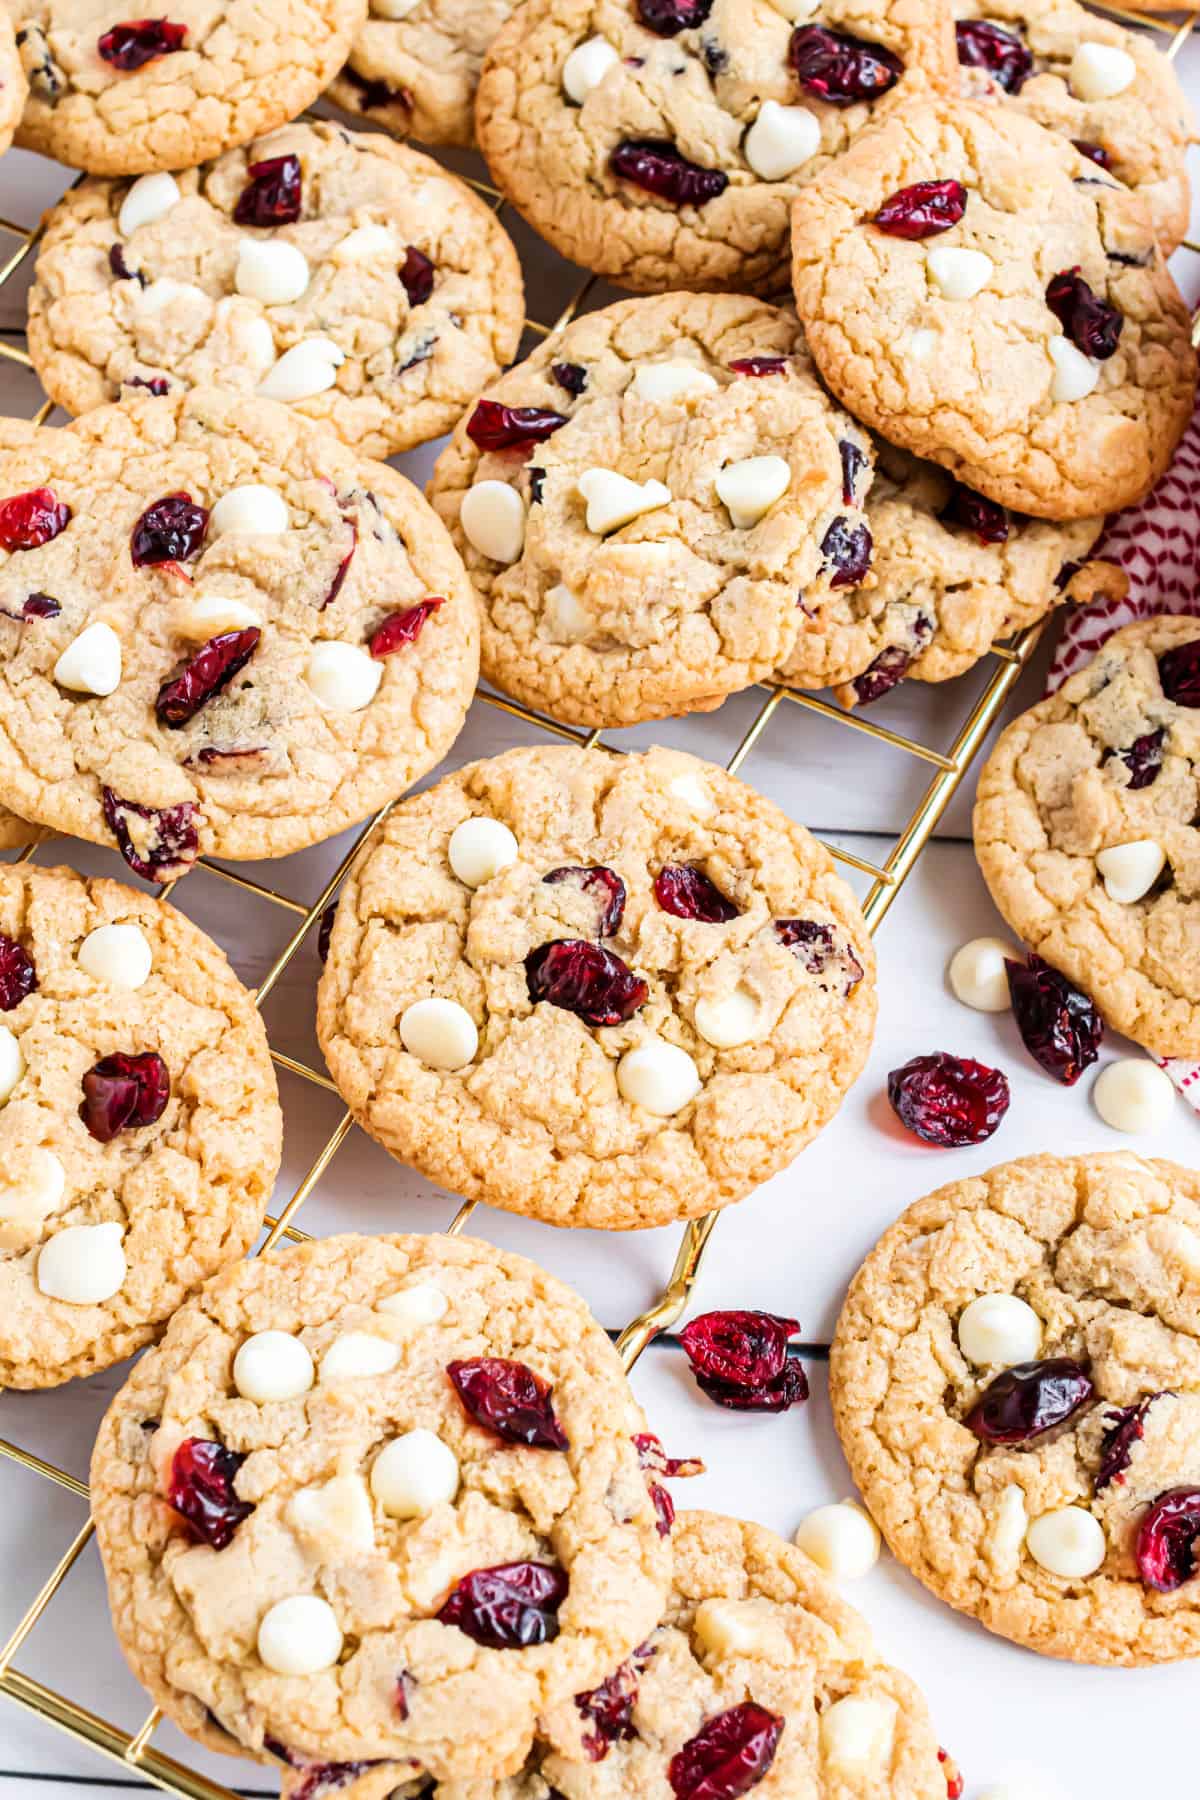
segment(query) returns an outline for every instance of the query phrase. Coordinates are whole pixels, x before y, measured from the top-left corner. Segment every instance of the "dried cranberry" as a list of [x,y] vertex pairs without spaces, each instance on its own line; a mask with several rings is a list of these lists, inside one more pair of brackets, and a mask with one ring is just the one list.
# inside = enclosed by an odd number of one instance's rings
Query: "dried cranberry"
[[1010,518],[1005,508],[987,499],[960,481],[955,480],[948,499],[937,516],[944,523],[960,526],[972,532],[982,544],[988,545],[1006,542],[1010,531]]
[[588,374],[585,367],[576,363],[557,362],[552,365],[551,372],[555,382],[567,392],[576,397],[584,392],[588,384]]
[[652,1470],[669,1478],[681,1477],[686,1478],[696,1476],[705,1472],[705,1463],[699,1458],[673,1458],[667,1457],[660,1439],[654,1433],[644,1432],[634,1436],[633,1441],[641,1468]]
[[97,47],[100,57],[112,66],[126,72],[137,70],[156,58],[177,52],[183,49],[187,26],[161,18],[139,20],[119,23],[99,37]]
[[842,934],[828,923],[802,919],[781,919],[774,922],[775,933],[783,944],[797,953],[810,973],[820,976],[833,966],[844,983],[843,995],[848,996],[863,978],[864,970],[849,941],[841,942]]
[[683,31],[697,28],[706,21],[712,10],[713,0],[636,0],[636,7],[641,22],[646,28],[660,36],[669,37],[677,35]]
[[1108,1412],[1105,1416],[1107,1428],[1100,1441],[1100,1465],[1094,1483],[1094,1491],[1099,1493],[1112,1482],[1121,1483],[1129,1466],[1134,1444],[1144,1437],[1145,1419],[1151,1405],[1168,1390],[1160,1390],[1134,1405]]
[[339,80],[343,81],[357,91],[359,110],[368,111],[395,104],[411,113],[413,106],[412,92],[402,87],[394,88],[380,80],[374,80],[364,77],[348,64],[340,71]]
[[786,1365],[788,1340],[800,1330],[798,1320],[759,1311],[711,1311],[697,1316],[680,1332],[680,1342],[695,1374],[737,1385],[758,1387],[778,1376]]
[[1026,964],[1006,960],[1010,995],[1017,1026],[1025,1046],[1042,1067],[1064,1085],[1074,1085],[1086,1068],[1096,1061],[1104,1027],[1095,1003],[1040,957],[1031,953]]
[[52,596],[43,592],[34,592],[27,596],[21,607],[21,618],[26,621],[37,619],[49,619],[59,616],[62,610],[59,602]]
[[584,893],[591,894],[600,903],[601,911],[597,926],[597,937],[611,937],[619,930],[622,921],[626,902],[626,890],[623,881],[613,870],[603,865],[565,866],[553,870],[543,877],[543,884],[553,885],[567,883]]
[[888,1099],[902,1123],[924,1141],[944,1148],[984,1142],[996,1131],[1010,1105],[1009,1085],[1003,1073],[972,1059],[961,1059],[944,1052],[915,1057],[888,1075]]
[[904,678],[914,658],[914,651],[900,645],[893,645],[880,652],[863,673],[854,679],[852,683],[858,702],[866,704],[881,698]]
[[409,608],[390,614],[373,632],[368,642],[369,653],[373,658],[381,659],[416,641],[429,617],[445,603],[444,597],[432,597]]
[[38,987],[35,965],[23,946],[11,936],[0,933],[0,1013],[13,1010]]
[[867,464],[867,456],[858,445],[847,439],[840,439],[838,445],[842,469],[842,496],[844,505],[855,504],[855,492],[858,475]]
[[815,24],[799,26],[790,39],[788,60],[801,86],[812,95],[838,107],[876,100],[895,86],[905,70],[902,60],[883,46]]
[[632,1713],[639,1691],[638,1670],[631,1659],[623,1664],[597,1688],[575,1696],[575,1704],[584,1719],[595,1728],[582,1734],[582,1744],[588,1760],[595,1762],[606,1758],[611,1743],[636,1740],[638,1734],[632,1722]]
[[1111,169],[1111,156],[1101,145],[1082,140],[1072,140],[1073,145],[1079,153],[1107,172]]
[[1094,359],[1105,360],[1114,355],[1124,324],[1124,315],[1098,297],[1080,274],[1077,266],[1053,277],[1047,286],[1045,296],[1047,305],[1059,320],[1065,333],[1083,353]]
[[349,1786],[377,1764],[368,1761],[308,1764],[293,1760],[293,1765],[303,1771],[303,1777],[298,1785],[288,1785],[287,1800],[321,1800],[321,1796],[336,1792]]
[[530,505],[542,503],[544,485],[546,473],[545,468],[530,466],[528,470],[530,493]]
[[708,1720],[701,1730],[672,1758],[667,1771],[674,1800],[737,1800],[764,1779],[774,1760],[785,1720],[748,1700]]
[[331,936],[337,909],[336,902],[331,902],[321,914],[317,939],[317,952],[320,962],[324,965],[328,956]]
[[0,547],[10,552],[35,549],[53,540],[64,530],[72,515],[71,508],[58,501],[51,489],[39,488],[0,501]]
[[1200,707],[1200,637],[1163,653],[1158,659],[1159,678],[1164,696],[1175,704],[1190,708]]
[[484,451],[496,451],[526,448],[534,443],[543,441],[567,422],[566,416],[550,409],[534,407],[511,407],[486,399],[478,402],[467,424],[467,435]]
[[300,219],[302,199],[302,174],[300,158],[295,154],[290,153],[250,164],[248,168],[249,179],[234,207],[233,218],[237,225],[267,227],[293,223]]
[[652,890],[661,909],[678,918],[713,924],[722,924],[740,916],[740,909],[724,895],[700,868],[686,865],[665,865],[655,878]]
[[350,532],[349,546],[339,561],[331,582],[321,603],[320,610],[323,611],[336,601],[344,584],[358,547],[359,533],[357,516],[348,514],[343,511],[342,517]]
[[536,949],[525,958],[528,993],[534,1004],[543,1001],[572,1012],[592,1026],[614,1025],[626,1021],[645,1003],[649,992],[646,982],[634,974],[619,957],[584,939],[555,940]]
[[675,1521],[675,1507],[670,1494],[658,1482],[650,1482],[647,1487],[656,1513],[656,1529],[659,1536],[665,1538],[669,1536]]
[[961,1800],[965,1790],[965,1781],[956,1762],[945,1749],[939,1748],[937,1755],[945,1776],[947,1791],[947,1800]]
[[560,1567],[541,1563],[519,1562],[475,1571],[460,1580],[436,1616],[440,1622],[456,1627],[477,1643],[494,1649],[521,1648],[554,1641],[559,1631],[557,1613],[568,1593],[568,1578]]
[[781,1413],[808,1399],[810,1390],[806,1374],[798,1361],[789,1360],[778,1376],[756,1387],[749,1387],[696,1375],[697,1385],[708,1398],[728,1409],[749,1412]]
[[198,853],[197,807],[189,801],[166,809],[155,809],[124,799],[107,786],[102,788],[102,804],[105,819],[127,864],[136,873],[152,881],[173,880],[186,873],[195,861]]
[[184,1440],[174,1454],[171,1465],[167,1496],[169,1504],[186,1523],[193,1536],[216,1550],[224,1548],[231,1540],[238,1526],[254,1509],[254,1504],[237,1498],[233,1480],[246,1458],[215,1441],[193,1437]]
[[1152,784],[1160,774],[1163,758],[1163,748],[1166,732],[1164,727],[1137,737],[1127,749],[1106,751],[1102,761],[1114,758],[1124,763],[1129,772],[1127,786],[1130,791],[1138,791]]
[[143,287],[146,283],[146,277],[139,271],[134,271],[129,269],[125,261],[123,247],[120,243],[113,243],[109,249],[108,258],[110,270],[115,278],[123,280],[136,279]]
[[728,177],[723,171],[700,166],[691,162],[670,142],[651,139],[623,140],[610,155],[610,167],[614,174],[678,207],[701,205],[723,194],[728,184]]
[[861,584],[870,569],[873,546],[873,537],[867,525],[861,522],[853,525],[842,515],[832,521],[822,540],[821,551],[826,565],[835,571],[829,578],[830,588],[837,588]]
[[250,660],[261,638],[260,628],[253,627],[222,633],[208,641],[191,657],[180,671],[160,687],[155,704],[156,716],[162,724],[172,729],[178,729],[191,720],[207,701],[224,688]]
[[1017,93],[1033,71],[1033,58],[1028,48],[1016,33],[987,20],[961,20],[956,23],[957,58],[960,65],[984,68],[1007,93]]
[[476,1422],[506,1442],[561,1451],[569,1449],[569,1442],[553,1410],[551,1386],[521,1361],[485,1357],[448,1363],[446,1370],[464,1408]]
[[225,746],[206,744],[193,754],[184,758],[184,767],[197,767],[221,776],[257,771],[268,752],[267,746]]
[[910,240],[922,240],[948,230],[961,221],[965,212],[967,193],[964,185],[954,179],[922,181],[897,191],[886,200],[874,217],[874,224],[884,233]]
[[399,278],[406,292],[410,307],[416,307],[428,301],[433,290],[435,274],[435,266],[429,257],[416,246],[406,246],[405,260],[399,270]]
[[135,376],[122,381],[122,387],[142,388],[155,397],[164,397],[169,391],[169,383],[166,377],[149,377]]
[[81,1082],[84,1098],[78,1113],[92,1138],[101,1143],[111,1142],[122,1130],[144,1127],[154,1123],[163,1115],[169,1097],[170,1083],[166,1065],[157,1051],[133,1054],[117,1053],[103,1058],[84,1074]]
[[130,539],[131,558],[136,567],[191,560],[200,553],[209,518],[208,509],[194,502],[188,493],[180,491],[162,497],[143,512],[135,524]]
[[394,1710],[399,1720],[406,1721],[410,1715],[410,1694],[413,1687],[417,1685],[416,1678],[410,1670],[403,1670],[396,1680],[394,1690]]
[[752,377],[766,377],[785,373],[788,367],[788,358],[772,356],[759,355],[735,360],[728,365],[732,372]]
[[1064,1357],[1014,1365],[995,1378],[980,1395],[962,1423],[985,1443],[1010,1445],[1023,1443],[1066,1421],[1093,1397],[1093,1384],[1085,1369],[1077,1362]]
[[1135,1555],[1140,1575],[1147,1585],[1159,1592],[1172,1593],[1194,1576],[1197,1570],[1197,1554],[1200,1543],[1200,1487],[1183,1486],[1166,1491],[1156,1499],[1143,1517],[1137,1533]]

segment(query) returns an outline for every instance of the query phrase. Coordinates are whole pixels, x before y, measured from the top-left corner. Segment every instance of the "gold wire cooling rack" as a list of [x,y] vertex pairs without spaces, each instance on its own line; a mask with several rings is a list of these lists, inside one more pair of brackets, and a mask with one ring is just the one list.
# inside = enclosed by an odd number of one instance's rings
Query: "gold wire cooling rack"
[[[757,712],[726,765],[730,773],[740,772],[779,712],[793,705],[818,716],[832,728],[858,732],[886,751],[916,759],[930,770],[927,784],[885,858],[876,864],[834,843],[826,844],[834,857],[870,880],[862,911],[874,935],[931,836],[1033,652],[1044,626],[1036,625],[990,650],[992,669],[944,752],[811,694],[779,685],[765,689]],[[187,1800],[240,1800],[233,1791],[153,1747],[152,1739],[164,1715],[154,1707],[136,1732],[128,1732],[16,1668],[14,1660],[92,1538],[90,1520],[78,1531],[0,1649],[0,1694],[164,1791]],[[229,883],[292,914],[295,930],[266,973],[255,996],[261,1008],[335,895],[352,861],[389,814],[390,804],[369,820],[318,895],[309,902],[264,885],[206,858],[199,862],[207,877]],[[687,1224],[668,1282],[657,1304],[629,1322],[616,1341],[627,1372],[656,1335],[673,1327],[684,1311],[720,1213],[714,1212]],[[266,1220],[266,1233],[254,1254],[272,1248],[282,1237],[301,1242],[308,1237],[293,1222],[355,1126],[346,1110],[279,1214]],[[588,732],[560,723],[480,687],[477,699],[538,731],[585,746],[609,749],[598,730]],[[0,1438],[0,1456],[86,1500],[88,1489],[76,1476],[17,1444]],[[1196,11],[1179,20],[1104,7],[1107,16],[1166,35],[1166,54],[1174,58],[1200,18]],[[0,267],[1,291],[34,250],[40,233],[0,217],[0,232],[15,240],[16,247]],[[563,327],[585,307],[597,284],[584,279],[553,323],[527,318],[526,331],[542,338]],[[278,1067],[326,1091],[337,1092],[327,1074],[272,1048]],[[0,338],[0,358],[31,372],[32,364],[24,347]],[[503,196],[485,182],[470,180],[500,216],[507,209]],[[462,1231],[478,1204],[468,1200],[445,1228],[450,1235]],[[49,417],[53,404],[47,399],[33,416],[38,425]],[[30,846],[16,860],[29,861],[40,846]],[[1184,248],[1200,255],[1200,244],[1185,241]],[[166,898],[175,883],[157,889]]]

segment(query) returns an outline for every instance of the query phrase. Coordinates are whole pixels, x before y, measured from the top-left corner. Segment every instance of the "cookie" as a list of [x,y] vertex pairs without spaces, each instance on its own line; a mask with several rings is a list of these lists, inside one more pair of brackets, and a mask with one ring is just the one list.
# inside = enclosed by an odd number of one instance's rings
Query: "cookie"
[[747,297],[673,294],[625,302],[579,318],[492,385],[459,427],[436,467],[429,497],[453,534],[483,603],[482,662],[486,677],[528,705],[588,726],[611,726],[707,708],[778,669],[796,640],[805,592],[859,557],[862,547],[861,503],[872,478],[868,435],[830,401],[815,376],[794,316]]
[[860,909],[823,847],[764,798],[717,767],[663,748],[638,754],[559,747],[517,750],[466,767],[393,810],[343,886],[318,997],[318,1035],[334,1081],[359,1122],[394,1154],[457,1193],[562,1225],[623,1229],[666,1224],[735,1201],[791,1161],[833,1114],[864,1063],[876,1013],[874,956]]
[[280,1162],[282,1121],[266,1035],[253,1002],[214,943],[168,904],[114,883],[28,866],[0,866],[0,1384],[15,1388],[44,1388],[111,1366],[140,1348],[205,1279],[244,1254],[259,1231]]
[[1089,665],[1007,727],[981,772],[974,813],[975,854],[994,901],[1010,925],[1039,955],[1091,995],[1107,1023],[1159,1056],[1200,1056],[1200,828],[1196,820],[1200,773],[1200,627],[1190,618],[1159,618],[1131,625],[1112,636]]
[[1170,59],[1156,48],[1149,34],[1132,31],[1069,0],[955,0],[957,42],[964,94],[992,98],[1017,109],[1073,141],[1088,158],[1148,199],[1163,254],[1172,252],[1186,233],[1191,199],[1185,156],[1196,123]]
[[7,13],[0,9],[0,153],[9,147],[21,118],[28,95],[28,87],[22,66],[12,22]]
[[844,405],[890,440],[932,460],[1002,506],[1062,521],[1099,514],[1142,499],[1166,467],[1192,411],[1197,376],[1188,313],[1156,246],[1146,202],[1033,119],[991,103],[931,102],[913,107],[877,126],[799,195],[793,209],[794,280],[798,308],[817,367]]
[[1129,582],[1116,564],[1087,558],[1103,527],[1103,519],[1085,519],[1061,525],[1012,514],[962,485],[940,468],[875,439],[875,477],[864,503],[872,555],[862,583],[830,584],[803,598],[799,638],[780,675],[793,686],[809,688],[832,686],[845,706],[876,700],[905,678],[939,683],[967,671],[1002,637],[1037,622],[1062,602],[1089,603],[1124,596]]
[[91,179],[70,190],[48,217],[30,297],[29,349],[49,396],[75,415],[117,398],[130,386],[160,393],[210,385],[291,403],[308,417],[326,421],[361,454],[384,458],[449,431],[475,393],[516,355],[525,310],[520,267],[510,241],[482,199],[431,160],[376,133],[349,133],[328,122],[294,125],[178,177],[160,171],[131,183]]
[[787,286],[788,205],[804,184],[841,154],[870,120],[936,90],[953,91],[957,80],[949,0],[825,0],[818,15],[795,24],[796,6],[767,0],[526,0],[495,38],[484,67],[475,109],[478,141],[498,186],[552,246],[573,261],[636,291],[736,288],[775,295]]
[[831,1354],[831,1388],[838,1435],[867,1504],[897,1557],[939,1597],[1001,1635],[1044,1654],[1077,1661],[1128,1665],[1170,1661],[1200,1652],[1200,1586],[1191,1546],[1199,1532],[1200,1362],[1195,1338],[1200,1285],[1200,1175],[1176,1165],[1121,1153],[1075,1157],[1031,1156],[945,1186],[909,1208],[875,1247],[851,1283]]
[[11,812],[6,808],[0,806],[0,850],[18,848],[38,842],[43,835],[40,830]]
[[372,0],[368,18],[356,34],[346,66],[331,85],[327,97],[345,110],[401,137],[413,136],[430,145],[473,146],[475,96],[484,57],[494,37],[513,12],[514,0]]
[[236,1265],[176,1314],[161,1345],[138,1364],[105,1416],[92,1461],[92,1504],[116,1631],[135,1674],[180,1727],[211,1747],[291,1762],[390,1758],[439,1778],[514,1771],[526,1757],[538,1713],[598,1683],[654,1629],[668,1592],[671,1556],[634,1442],[645,1426],[610,1340],[572,1291],[524,1259],[467,1238],[333,1236]]
[[252,858],[280,855],[328,837],[380,807],[446,754],[465,717],[477,670],[476,606],[460,560],[425,500],[396,472],[358,456],[328,431],[275,402],[201,387],[161,398],[138,394],[96,410],[0,462],[0,711],[0,801],[39,823],[120,848],[135,872],[160,881],[185,873],[199,853]]
[[221,0],[207,7],[198,0],[173,0],[170,16],[134,20],[107,9],[91,9],[76,0],[6,0],[30,93],[17,134],[18,144],[94,174],[113,176],[191,167],[275,129],[305,109],[336,75],[365,16],[364,0],[272,0],[268,8],[252,0]]

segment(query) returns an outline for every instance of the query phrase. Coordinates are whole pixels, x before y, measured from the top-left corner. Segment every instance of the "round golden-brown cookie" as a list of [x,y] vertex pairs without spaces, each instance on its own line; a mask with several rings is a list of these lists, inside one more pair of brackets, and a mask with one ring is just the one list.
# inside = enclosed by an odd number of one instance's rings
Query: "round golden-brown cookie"
[[974,813],[975,854],[994,901],[1010,925],[1041,956],[1092,997],[1107,1022],[1159,1056],[1200,1056],[1200,625],[1188,618],[1161,618],[1130,625],[1111,637],[1089,665],[1007,727],[981,772]]
[[280,1161],[282,1122],[266,1035],[255,1006],[216,946],[174,907],[116,883],[28,866],[0,869],[0,1383],[15,1388],[43,1388],[108,1367],[140,1348],[203,1280],[244,1254],[260,1228]]
[[1189,315],[1156,244],[1148,206],[1061,138],[1020,113],[988,102],[941,101],[917,104],[881,123],[800,193],[793,207],[793,275],[798,308],[817,367],[844,405],[890,440],[931,459],[1003,506],[1059,521],[1099,514],[1142,499],[1166,467],[1191,415],[1197,378]]
[[[627,301],[578,318],[488,388],[438,461],[429,496],[454,537],[483,602],[482,665],[485,676],[525,703],[589,727],[619,725],[718,706],[729,693],[769,677],[788,655],[803,618],[803,601],[862,545],[862,503],[873,473],[869,437],[829,399],[816,378],[794,315],[745,296],[673,294]],[[490,510],[514,515],[511,542],[494,537]],[[593,483],[617,488],[614,510],[597,515],[609,503]]]
[[831,1353],[831,1388],[837,1429],[857,1484],[896,1556],[938,1596],[1003,1636],[1045,1654],[1078,1661],[1132,1665],[1195,1656],[1200,1649],[1200,1580],[1192,1543],[1200,1533],[1200,1357],[1200,1175],[1176,1165],[1120,1153],[1066,1158],[1034,1155],[944,1187],[909,1208],[873,1249],[851,1284]]
[[874,955],[860,910],[825,849],[754,790],[708,763],[665,749],[626,755],[565,747],[516,750],[462,769],[394,809],[351,873],[341,895],[318,999],[318,1033],[332,1075],[356,1118],[394,1154],[458,1193],[562,1225],[626,1228],[665,1224],[737,1200],[788,1163],[832,1116],[863,1065],[876,1016]]
[[209,387],[163,397],[132,394],[6,455],[2,467],[0,594],[0,799],[24,817],[96,842],[117,844],[136,873],[174,879],[202,853],[254,858],[284,854],[334,834],[393,798],[446,752],[464,721],[477,670],[476,606],[464,570],[443,528],[418,492],[396,472],[359,456],[323,427],[276,403]]
[[[327,421],[350,446],[374,458],[402,452],[453,427],[472,396],[514,357],[523,326],[523,287],[515,250],[488,207],[463,183],[425,157],[376,133],[349,133],[327,121],[293,125],[175,178],[160,172],[134,183],[90,179],[70,190],[48,216],[30,296],[29,348],[50,397],[76,415],[117,397],[129,386],[171,392],[206,384],[289,402],[308,417]],[[250,171],[268,167],[265,187]]]
[[328,98],[347,111],[402,138],[411,135],[428,144],[466,146],[474,144],[474,100],[484,57],[495,35],[513,12],[514,0],[371,0],[368,17],[356,35],[346,65],[328,89]]
[[484,66],[475,110],[479,145],[499,186],[545,238],[566,257],[635,291],[734,288],[775,295],[787,287],[788,205],[804,184],[841,154],[871,120],[933,91],[953,91],[957,78],[949,0],[828,0],[800,26],[769,0],[526,0],[496,37]]
[[397,1759],[440,1778],[502,1774],[522,1765],[540,1713],[603,1680],[655,1627],[668,1592],[672,1556],[634,1444],[645,1425],[610,1340],[575,1293],[524,1259],[467,1238],[334,1236],[244,1262],[213,1281],[175,1315],[163,1343],[138,1364],[104,1418],[91,1464],[92,1505],[117,1635],[136,1675],[183,1730],[214,1748],[296,1763]]

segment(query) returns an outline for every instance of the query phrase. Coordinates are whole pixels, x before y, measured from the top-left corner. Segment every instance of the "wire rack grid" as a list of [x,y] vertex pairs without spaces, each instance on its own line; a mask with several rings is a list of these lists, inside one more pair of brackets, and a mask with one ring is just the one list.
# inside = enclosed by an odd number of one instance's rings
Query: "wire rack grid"
[[[989,651],[992,667],[946,749],[941,751],[809,693],[778,684],[764,689],[754,717],[725,766],[731,774],[740,772],[779,712],[793,705],[820,717],[831,729],[858,731],[883,750],[915,759],[931,770],[926,785],[884,860],[874,863],[833,842],[825,845],[834,858],[870,880],[862,908],[870,933],[875,934],[932,834],[1036,647],[1044,626],[1035,625]],[[236,1793],[152,1746],[162,1715],[155,1707],[132,1734],[18,1669],[14,1660],[94,1535],[90,1519],[76,1533],[0,1649],[0,1694],[179,1800],[240,1800]],[[308,901],[260,883],[209,859],[200,860],[207,877],[232,884],[290,913],[296,920],[293,932],[267,971],[255,995],[261,1008],[336,894],[352,862],[388,816],[392,802],[368,821],[316,897]],[[655,1336],[676,1324],[687,1304],[720,1213],[714,1212],[686,1224],[668,1282],[656,1304],[630,1321],[616,1339],[627,1372]],[[283,1207],[265,1220],[266,1232],[253,1254],[261,1254],[284,1238],[299,1242],[309,1237],[294,1221],[356,1126],[346,1110]],[[597,730],[585,731],[553,720],[480,686],[476,699],[543,734],[620,754]],[[1200,11],[1171,19],[1104,6],[1104,15],[1166,36],[1165,54],[1176,55],[1200,19]],[[0,1438],[0,1456],[86,1500],[87,1485],[62,1468],[13,1442]],[[1,291],[34,251],[41,232],[0,217],[0,232],[16,241],[14,250],[0,266]],[[598,283],[593,276],[582,280],[555,321],[526,318],[526,332],[542,339],[565,326],[586,306]],[[272,1047],[277,1067],[328,1092],[337,1092],[327,1074]],[[26,348],[0,338],[0,359],[33,372]],[[508,207],[505,198],[487,182],[466,177],[501,217]],[[462,1231],[478,1205],[466,1200],[445,1229],[450,1235]],[[45,423],[54,408],[47,398],[32,417],[35,424]],[[16,861],[29,861],[45,843],[23,849]],[[175,883],[159,885],[159,896],[169,897]],[[1200,255],[1200,244],[1186,240],[1182,247]]]

